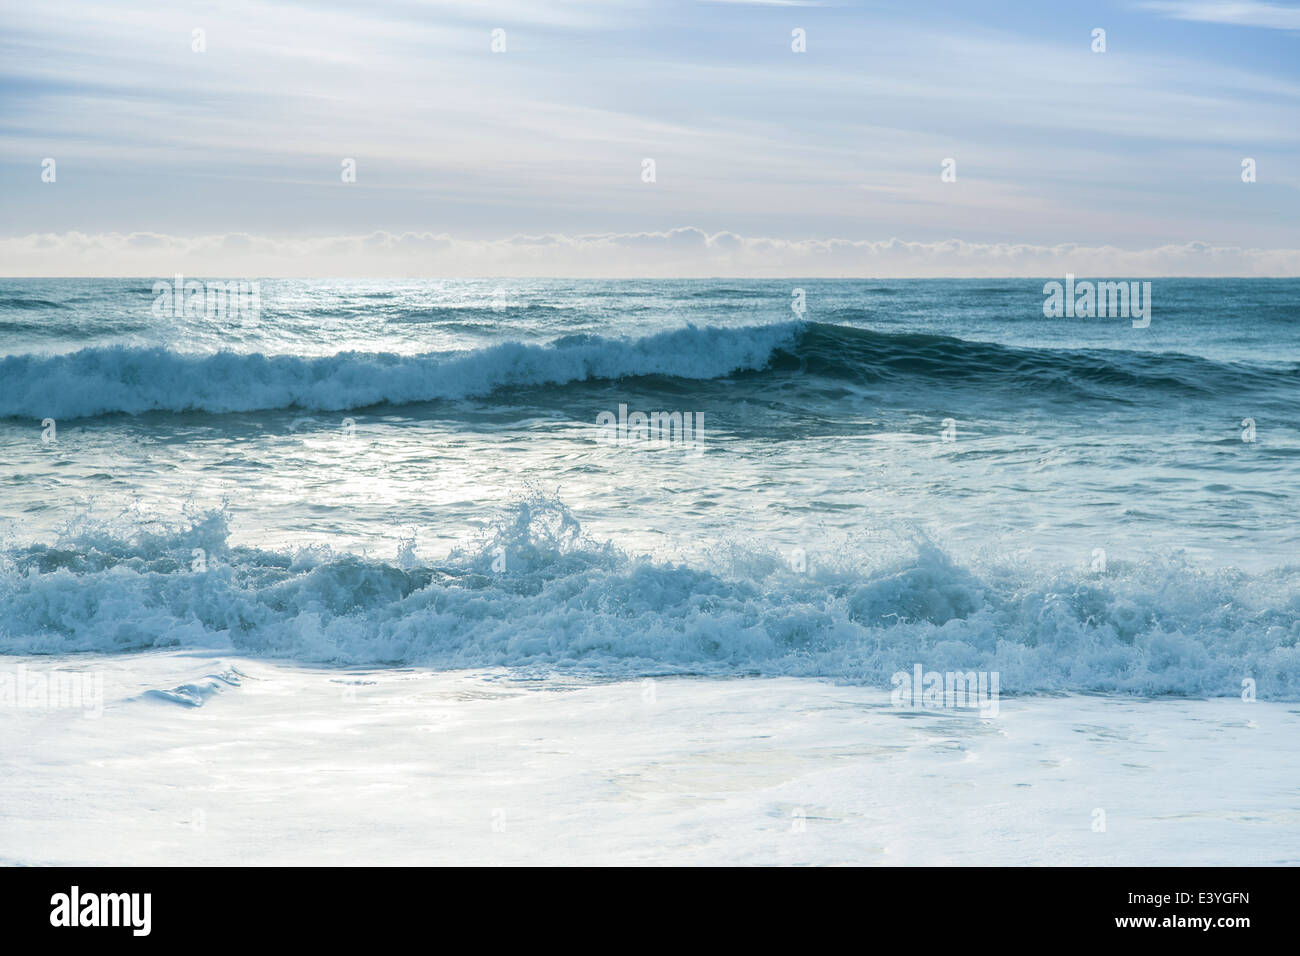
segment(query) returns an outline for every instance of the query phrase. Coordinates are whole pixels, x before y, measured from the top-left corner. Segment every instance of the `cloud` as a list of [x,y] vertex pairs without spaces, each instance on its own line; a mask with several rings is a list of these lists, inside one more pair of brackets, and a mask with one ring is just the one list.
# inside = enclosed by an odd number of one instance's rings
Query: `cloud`
[[426,232],[386,232],[305,238],[282,238],[236,233],[190,237],[151,233],[47,233],[0,239],[0,276],[169,276],[178,272],[195,276],[226,277],[300,276],[305,277],[836,277],[1040,277],[1066,274],[1105,277],[1195,276],[1300,276],[1300,248],[1248,248],[1193,242],[1135,249],[1073,244],[975,243],[954,239],[935,241],[764,238],[685,227],[660,232],[518,235],[496,239],[461,238]]
[[1222,0],[1218,2],[1186,2],[1182,0],[1170,0],[1170,2],[1151,2],[1142,4],[1144,8],[1161,13],[1172,19],[1284,30],[1300,30],[1300,7],[1288,6],[1251,0]]
[[[1223,244],[1290,245],[1300,207],[1300,81],[1286,59],[1258,55],[1258,31],[1231,31],[1238,41],[1188,47],[1186,31],[1160,29],[1115,43],[1107,56],[1091,54],[1089,31],[1056,10],[1044,23],[953,2],[931,15],[899,5],[834,5],[808,14],[724,3],[657,4],[641,1],[446,0],[362,5],[326,0],[320,16],[304,17],[298,7],[244,0],[205,5],[202,13],[130,0],[107,4],[68,0],[54,21],[33,5],[14,5],[14,27],[0,32],[0,84],[6,91],[0,135],[0,201],[8,235],[39,231],[364,233],[372,229],[444,229],[454,235],[670,228],[683,222],[769,235],[959,236],[978,242],[1054,242],[1061,222],[1078,241],[1141,246],[1203,235]],[[58,158],[59,185],[32,186],[42,157]],[[1246,155],[1260,160],[1259,185],[1242,186],[1239,162]],[[790,27],[808,26],[811,53],[791,53]],[[510,33],[508,53],[491,53],[489,31],[499,24]],[[1177,11],[1226,14],[1227,5],[1181,4]],[[339,162],[355,158],[359,179],[344,187]],[[940,162],[956,158],[959,181],[941,183]],[[206,29],[206,53],[192,51],[191,29]],[[654,186],[640,180],[646,157],[658,163]]]

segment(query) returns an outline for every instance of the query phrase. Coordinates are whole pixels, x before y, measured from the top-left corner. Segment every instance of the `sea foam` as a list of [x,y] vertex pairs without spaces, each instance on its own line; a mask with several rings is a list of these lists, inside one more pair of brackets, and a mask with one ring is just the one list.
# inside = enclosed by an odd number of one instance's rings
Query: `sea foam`
[[[228,546],[225,518],[218,514],[173,532],[123,537],[87,532],[53,546],[13,547],[0,562],[0,653],[128,652],[163,647],[211,648],[246,655],[340,664],[418,664],[442,668],[500,666],[625,677],[672,674],[811,676],[887,687],[890,675],[922,662],[927,670],[998,671],[1003,695],[1059,690],[1233,696],[1252,680],[1261,698],[1300,699],[1300,567],[1258,574],[1198,569],[1173,555],[1129,568],[1114,562],[1106,573],[961,563],[922,536],[885,562],[870,563],[842,554],[796,572],[778,555],[755,549],[723,568],[626,554],[610,542],[592,542],[560,501],[539,497],[516,504],[489,538],[440,562],[384,562],[354,555],[306,551],[295,554]],[[188,557],[197,545],[209,551],[206,568],[194,570]]]

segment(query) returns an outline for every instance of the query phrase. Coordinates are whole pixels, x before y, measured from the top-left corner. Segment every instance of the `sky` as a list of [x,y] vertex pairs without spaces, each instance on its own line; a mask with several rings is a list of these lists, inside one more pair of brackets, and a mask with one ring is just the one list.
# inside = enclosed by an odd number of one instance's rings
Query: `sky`
[[[5,275],[550,275],[1056,275],[1068,270],[1121,275],[1300,275],[1300,4],[1275,2],[779,2],[775,0],[315,0],[311,3],[0,0],[0,274]],[[1255,160],[1255,182],[1241,181],[1245,158]],[[1105,52],[1094,52],[1094,30],[1105,30]],[[342,181],[346,159],[355,161],[355,182]],[[794,51],[793,31],[803,30],[807,50]]]

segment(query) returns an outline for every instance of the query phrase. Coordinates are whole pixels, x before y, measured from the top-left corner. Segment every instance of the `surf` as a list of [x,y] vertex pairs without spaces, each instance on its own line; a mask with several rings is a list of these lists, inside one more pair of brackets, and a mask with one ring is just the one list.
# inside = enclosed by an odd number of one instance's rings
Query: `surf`
[[[1254,573],[1198,567],[1176,554],[1155,554],[1140,563],[1111,562],[1105,573],[954,554],[918,532],[898,530],[898,546],[887,551],[829,547],[794,566],[783,554],[754,543],[734,543],[724,559],[669,560],[620,548],[616,540],[595,540],[560,499],[536,494],[501,512],[483,537],[434,561],[407,553],[390,560],[325,550],[280,551],[229,544],[228,516],[215,512],[176,528],[132,533],[84,530],[54,543],[10,547],[0,557],[0,654],[138,653],[163,648],[213,650],[253,657],[342,665],[417,665],[445,669],[493,667],[618,679],[673,674],[813,677],[880,688],[921,660],[933,671],[997,672],[1003,696],[1067,691],[1217,697],[1241,695],[1247,680],[1261,699],[1300,700],[1300,566]],[[190,561],[195,546],[208,553],[201,567]]]

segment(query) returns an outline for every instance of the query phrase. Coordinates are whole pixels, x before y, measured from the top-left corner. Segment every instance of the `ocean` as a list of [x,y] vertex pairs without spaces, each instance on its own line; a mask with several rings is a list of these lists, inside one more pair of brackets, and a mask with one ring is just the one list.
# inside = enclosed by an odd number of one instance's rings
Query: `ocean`
[[[0,280],[0,444],[7,466],[1,503],[0,652],[34,654],[209,646],[301,661],[541,668],[620,676],[672,673],[797,675],[881,685],[916,661],[1001,672],[1002,694],[1061,690],[1225,696],[1252,677],[1262,697],[1300,697],[1300,567],[1296,562],[1300,427],[1295,412],[1300,376],[1300,280],[1157,280],[1147,328],[1121,318],[1045,318],[1043,280],[352,281],[261,280],[257,314],[161,308],[151,280]],[[621,414],[681,413],[699,429],[658,434],[607,424]]]
[[[324,862],[1296,862],[1291,751],[1300,696],[1300,563],[1296,562],[1300,280],[1153,280],[1144,318],[1045,315],[1044,280],[260,280],[255,288],[205,283],[197,300],[168,279],[0,280],[0,694],[6,704],[0,779],[0,861],[25,863]],[[928,674],[970,674],[980,705],[919,693]],[[139,816],[142,792],[160,813]],[[305,832],[343,834],[318,845]]]

